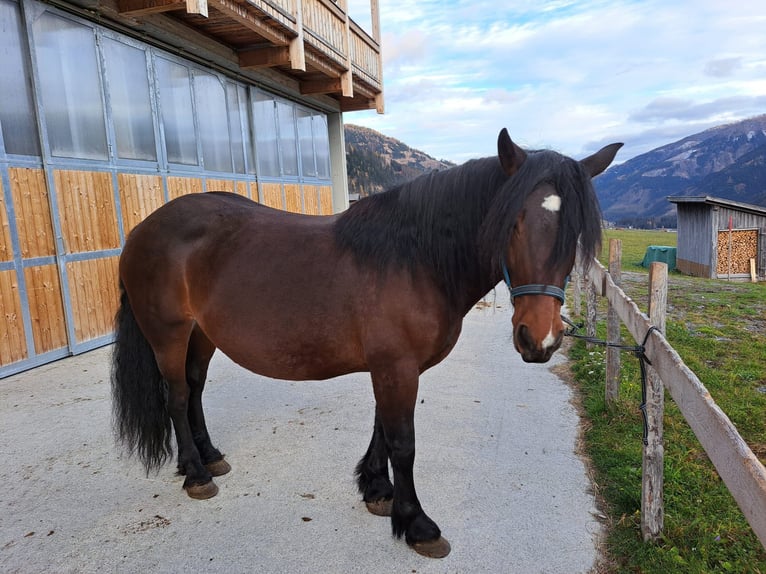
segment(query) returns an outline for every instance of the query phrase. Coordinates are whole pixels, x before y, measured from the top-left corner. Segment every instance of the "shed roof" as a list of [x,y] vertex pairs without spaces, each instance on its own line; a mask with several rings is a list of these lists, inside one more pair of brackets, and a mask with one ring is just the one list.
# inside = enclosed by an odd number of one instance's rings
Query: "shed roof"
[[766,216],[766,207],[709,196],[668,196],[667,199],[669,202],[677,204],[700,203],[716,206],[724,207],[749,213]]

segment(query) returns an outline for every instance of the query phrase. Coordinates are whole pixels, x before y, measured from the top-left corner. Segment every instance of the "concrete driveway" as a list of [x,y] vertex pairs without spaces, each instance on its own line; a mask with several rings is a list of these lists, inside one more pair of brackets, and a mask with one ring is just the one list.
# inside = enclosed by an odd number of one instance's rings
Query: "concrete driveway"
[[356,374],[321,382],[284,382],[263,378],[241,369],[219,353],[213,360],[205,401],[209,427],[215,444],[226,454],[233,472],[216,479],[221,493],[206,502],[187,498],[171,464],[147,478],[136,460],[123,457],[111,438],[108,347],[0,380],[0,573],[88,572],[365,573],[586,573],[594,564],[601,531],[585,468],[575,452],[579,419],[570,401],[572,392],[550,369],[565,359],[560,353],[547,365],[524,365],[511,343],[511,315],[505,291],[498,288],[496,303],[492,295],[466,317],[462,337],[448,359],[422,376],[416,422],[418,435],[415,476],[421,503],[452,544],[452,553],[443,560],[425,559],[391,537],[389,520],[368,514],[355,489],[352,469],[367,447],[372,428],[373,400],[368,374]]

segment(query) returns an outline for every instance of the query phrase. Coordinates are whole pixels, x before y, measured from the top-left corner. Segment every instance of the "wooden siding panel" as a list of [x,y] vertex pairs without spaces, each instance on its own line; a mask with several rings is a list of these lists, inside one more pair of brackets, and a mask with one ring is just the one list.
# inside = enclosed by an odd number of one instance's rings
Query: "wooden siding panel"
[[206,179],[207,189],[208,192],[213,191],[222,191],[234,193],[235,191],[235,185],[234,181],[230,180],[214,179]]
[[262,183],[261,187],[263,195],[263,204],[272,207],[279,209],[284,209],[284,206],[282,194],[282,185],[278,183]]
[[322,215],[329,215],[333,214],[332,187],[330,186],[322,186],[319,188],[320,198],[320,209]]
[[54,175],[62,233],[67,253],[90,252],[120,247],[120,241],[116,209],[112,185],[112,177],[110,173],[67,170],[55,170]]
[[677,258],[703,266],[710,266],[714,247],[710,232],[711,220],[711,211],[708,206],[687,205],[679,208],[678,214]]
[[7,365],[27,358],[28,354],[23,324],[21,303],[19,293],[18,279],[15,270],[0,271],[0,365]]
[[251,198],[249,191],[250,187],[248,182],[244,181],[236,181],[236,187],[234,192],[245,197]]
[[301,196],[300,186],[296,184],[284,184],[285,192],[286,210],[295,213],[302,213]]
[[698,277],[709,278],[711,275],[710,266],[677,258],[676,261],[676,267],[679,272],[689,275]]
[[755,213],[751,213],[728,208],[721,206],[718,211],[719,215],[718,222],[718,230],[728,230],[729,219],[731,216],[733,229],[766,229],[766,216]]
[[14,202],[15,220],[22,258],[30,258],[50,256],[55,255],[55,245],[48,192],[43,169],[21,168],[15,167],[8,170],[12,197]]
[[123,226],[126,238],[131,230],[151,213],[164,203],[164,196],[161,176],[153,175],[143,175],[118,173],[118,184],[121,206]]
[[304,185],[303,188],[303,197],[304,213],[312,215],[320,215],[318,190],[316,186]]
[[113,319],[116,312],[119,298],[118,285],[118,257],[112,257],[82,261],[67,262],[67,269],[76,343],[81,343],[111,333],[113,329]]
[[195,193],[201,193],[203,190],[203,180],[199,178],[180,177],[174,176],[168,176],[167,181],[168,195],[171,200],[186,194]]
[[29,308],[32,324],[32,332],[36,353],[40,354],[67,346],[67,333],[63,303],[57,265],[52,265],[30,267],[24,270]]

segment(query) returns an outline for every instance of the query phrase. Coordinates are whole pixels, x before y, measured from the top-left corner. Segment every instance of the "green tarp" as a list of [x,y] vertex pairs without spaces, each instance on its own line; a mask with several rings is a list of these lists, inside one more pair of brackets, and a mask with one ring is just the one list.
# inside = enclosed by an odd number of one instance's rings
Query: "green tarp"
[[648,268],[652,262],[656,261],[666,263],[670,272],[676,268],[676,247],[664,246],[654,246],[654,245],[647,248],[645,255],[641,264],[644,267]]

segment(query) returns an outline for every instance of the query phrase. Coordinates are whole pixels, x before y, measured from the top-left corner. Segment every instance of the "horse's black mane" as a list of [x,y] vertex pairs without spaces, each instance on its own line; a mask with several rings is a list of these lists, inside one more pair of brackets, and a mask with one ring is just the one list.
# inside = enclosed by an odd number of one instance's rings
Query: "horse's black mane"
[[336,222],[335,233],[339,246],[351,252],[359,264],[383,270],[393,266],[407,267],[413,272],[424,271],[432,275],[452,301],[465,291],[466,285],[481,289],[480,296],[492,287],[501,277],[500,260],[511,238],[517,218],[526,198],[540,183],[549,182],[556,188],[562,200],[557,238],[549,263],[558,266],[571,254],[571,246],[580,240],[585,262],[595,254],[601,235],[601,218],[597,200],[588,175],[580,163],[552,151],[530,152],[518,172],[509,178],[503,171],[496,157],[473,160],[455,168],[422,176],[381,193],[363,199],[350,207]]

